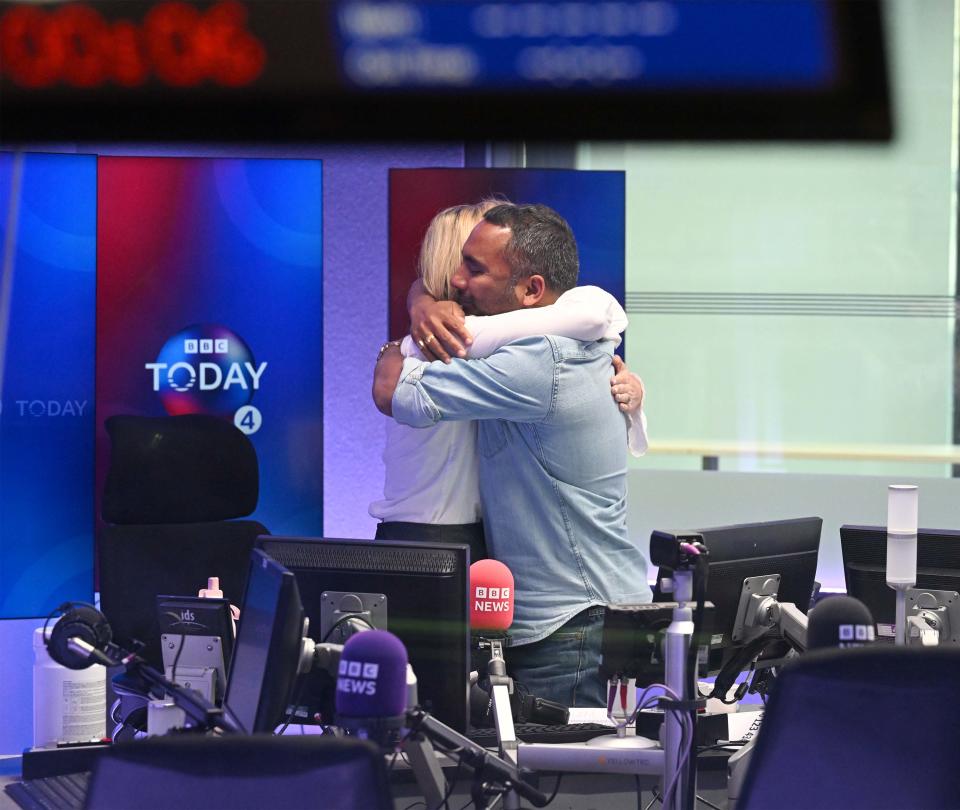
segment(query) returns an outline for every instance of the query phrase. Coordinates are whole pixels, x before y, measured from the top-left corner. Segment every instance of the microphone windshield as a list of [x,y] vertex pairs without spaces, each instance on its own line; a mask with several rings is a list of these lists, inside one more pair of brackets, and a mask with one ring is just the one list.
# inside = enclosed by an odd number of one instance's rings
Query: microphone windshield
[[512,625],[514,614],[514,578],[508,567],[500,562],[490,558],[473,563],[470,568],[470,617],[471,629],[475,632],[493,631],[500,632],[506,631]]
[[337,717],[347,718],[389,718],[405,714],[407,697],[406,676],[408,658],[406,649],[400,639],[387,631],[372,630],[351,636],[344,645],[338,669],[335,703]]
[[870,611],[860,600],[844,595],[826,597],[809,612],[807,635],[807,649],[814,649],[861,646],[875,640],[875,626]]

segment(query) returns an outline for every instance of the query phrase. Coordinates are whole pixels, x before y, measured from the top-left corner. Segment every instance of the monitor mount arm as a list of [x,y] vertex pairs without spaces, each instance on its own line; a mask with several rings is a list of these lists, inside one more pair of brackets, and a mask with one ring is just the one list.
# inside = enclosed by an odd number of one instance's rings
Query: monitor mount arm
[[752,577],[744,580],[736,620],[732,634],[733,642],[740,644],[748,644],[765,636],[784,638],[800,653],[807,648],[807,616],[792,603],[780,603],[777,598],[781,575],[776,575]]
[[906,591],[906,643],[912,645],[935,646],[941,643],[960,643],[960,594],[955,591],[949,591],[911,588]]

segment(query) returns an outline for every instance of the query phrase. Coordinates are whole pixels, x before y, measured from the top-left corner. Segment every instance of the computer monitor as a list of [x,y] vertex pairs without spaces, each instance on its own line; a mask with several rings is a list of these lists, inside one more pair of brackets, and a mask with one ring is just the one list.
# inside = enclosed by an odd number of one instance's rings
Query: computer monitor
[[325,640],[322,626],[324,595],[334,592],[353,594],[383,594],[386,598],[386,622],[378,619],[372,623],[380,629],[388,629],[403,641],[418,682],[419,703],[442,722],[463,733],[468,723],[469,631],[468,596],[469,577],[467,545],[269,536],[265,535],[257,539],[257,546],[295,574],[309,625],[309,635],[319,643]]
[[303,631],[303,612],[294,575],[263,552],[255,549],[251,553],[249,576],[231,662],[224,701],[227,713],[248,733],[271,732],[283,721],[296,679]]
[[[781,578],[777,598],[780,603],[794,603],[804,614],[808,610],[813,593],[822,525],[820,516],[742,524],[695,530],[701,535],[709,553],[706,599],[714,604],[713,637],[711,644],[710,669],[716,671],[728,660],[737,645],[732,638],[744,581],[748,578],[778,574]],[[672,599],[672,594],[660,594],[660,579],[668,573],[660,570],[654,600],[661,601]],[[774,643],[766,654],[778,657],[785,649],[783,644]]]
[[[895,591],[886,584],[886,553],[887,531],[886,526],[868,526],[842,525],[840,529],[841,547],[847,593],[860,600],[870,609],[876,623],[891,625],[895,624],[896,604]],[[960,591],[960,531],[920,528],[917,537],[917,587],[950,591]]]

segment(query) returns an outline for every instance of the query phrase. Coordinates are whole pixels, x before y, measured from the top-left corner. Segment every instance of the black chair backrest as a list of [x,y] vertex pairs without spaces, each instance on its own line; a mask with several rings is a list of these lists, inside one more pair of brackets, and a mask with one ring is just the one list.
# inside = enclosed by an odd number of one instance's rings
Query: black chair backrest
[[102,514],[108,525],[98,535],[98,567],[101,608],[111,624],[115,639],[126,647],[135,639],[147,644],[142,654],[156,668],[162,665],[156,603],[156,595],[190,596],[205,586],[208,577],[218,576],[224,595],[238,605],[245,591],[250,554],[257,536],[270,533],[259,521],[238,520],[256,509],[259,487],[257,457],[249,438],[227,420],[207,415],[184,415],[167,417],[113,416],[104,423],[111,439],[111,459],[104,492]]
[[269,807],[284,810],[315,810],[319,807],[365,810],[392,810],[393,805],[384,757],[374,744],[351,738],[329,738],[316,735],[296,736],[248,735],[209,737],[190,735],[154,738],[119,744],[101,756],[93,772],[86,799],[86,810],[114,810],[118,807],[173,808],[180,810],[227,808],[231,810],[262,810]]
[[178,416],[156,417],[116,415],[104,421],[111,442],[110,465],[105,483],[101,512],[106,523],[126,525],[190,523],[226,520],[247,516],[256,509],[259,490],[258,464],[254,448],[247,436],[230,422],[210,415],[190,414]]
[[943,808],[960,806],[960,754],[956,751],[960,724],[960,647],[908,648],[878,644],[852,649],[837,649],[809,652],[784,669],[769,700],[737,810],[867,808]]

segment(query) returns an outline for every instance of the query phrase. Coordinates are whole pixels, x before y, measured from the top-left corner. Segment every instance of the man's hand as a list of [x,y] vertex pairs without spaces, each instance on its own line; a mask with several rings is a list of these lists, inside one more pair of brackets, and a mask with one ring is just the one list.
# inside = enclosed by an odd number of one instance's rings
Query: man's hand
[[403,363],[403,357],[397,344],[389,344],[384,350],[375,367],[373,386],[373,398],[378,409],[387,416],[392,416],[392,399],[402,371]]
[[631,413],[639,411],[642,407],[645,391],[642,380],[636,375],[631,372],[619,356],[614,355],[613,360],[615,375],[611,379],[611,392],[621,411],[625,413]]
[[419,278],[411,288],[408,298],[411,326],[410,334],[428,361],[439,359],[446,363],[451,362],[451,356],[466,357],[465,347],[471,345],[472,337],[466,327],[462,308],[453,301],[437,301],[424,291]]

